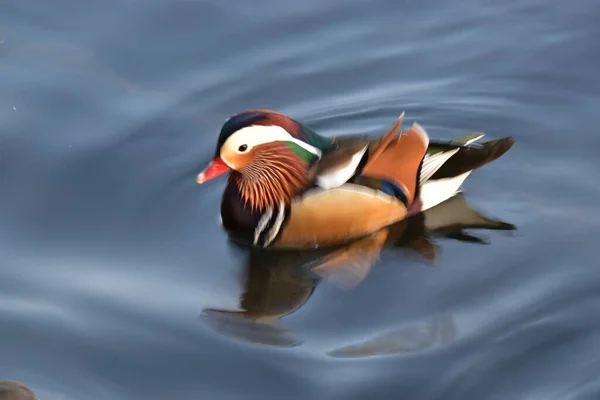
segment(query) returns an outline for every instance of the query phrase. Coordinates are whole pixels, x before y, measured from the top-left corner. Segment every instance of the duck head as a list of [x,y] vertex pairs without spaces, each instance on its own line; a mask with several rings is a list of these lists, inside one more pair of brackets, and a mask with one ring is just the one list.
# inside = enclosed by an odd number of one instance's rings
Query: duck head
[[333,140],[320,136],[302,124],[282,114],[269,110],[249,110],[232,116],[225,121],[220,132],[213,161],[197,176],[197,182],[200,184],[229,172],[229,181],[236,186],[243,200],[253,208],[263,210],[281,202],[287,203],[295,196],[309,186],[312,180],[310,167],[321,158],[323,154],[334,147]]

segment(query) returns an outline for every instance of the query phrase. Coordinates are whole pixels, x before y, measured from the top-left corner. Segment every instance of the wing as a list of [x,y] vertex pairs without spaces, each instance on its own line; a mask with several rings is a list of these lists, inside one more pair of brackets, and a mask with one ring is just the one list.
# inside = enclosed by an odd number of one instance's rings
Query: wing
[[316,164],[316,185],[324,189],[328,189],[340,186],[348,181],[356,172],[369,146],[369,141],[361,138],[347,138],[336,141],[337,148],[325,154]]
[[429,145],[429,138],[426,132],[417,122],[407,131],[397,136],[396,133],[403,119],[404,112],[394,127],[384,135],[379,144],[369,155],[368,161],[361,172],[361,176],[380,179],[390,183],[403,192],[408,205],[412,204],[417,190],[419,171],[421,164]]
[[484,133],[472,133],[457,138],[447,142],[431,142],[423,161],[423,163],[420,174],[420,186],[426,182],[453,156],[460,150],[463,148],[469,148],[470,145],[484,136]]
[[505,137],[495,140],[486,142],[476,146],[470,145],[460,148],[451,158],[441,165],[431,177],[432,180],[456,177],[460,175],[477,169],[499,158],[513,146],[515,140],[511,137]]
[[[396,136],[397,132],[404,118],[404,113],[402,113],[393,127],[382,137],[374,140],[363,137],[347,136],[335,139],[337,148],[327,153],[316,165],[316,185],[324,189],[328,189],[336,187],[348,182],[362,168],[360,176],[382,179],[391,183],[410,193],[407,194],[409,204],[412,200],[412,194],[416,190],[417,171],[427,149],[429,141],[428,135],[418,124],[414,124],[408,131]],[[457,143],[449,142],[445,145],[452,145],[451,150],[455,149],[459,139],[457,139]]]

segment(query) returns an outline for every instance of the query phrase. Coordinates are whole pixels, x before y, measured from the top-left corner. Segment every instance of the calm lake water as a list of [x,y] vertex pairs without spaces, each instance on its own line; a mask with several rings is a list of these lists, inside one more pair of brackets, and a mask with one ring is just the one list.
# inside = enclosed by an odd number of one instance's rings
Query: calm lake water
[[[22,380],[47,400],[280,399],[600,399],[600,264],[598,255],[600,147],[600,2],[587,0],[571,4],[556,0],[491,1],[485,0],[398,2],[389,0],[283,1],[105,0],[2,0],[0,14],[0,379]],[[270,108],[291,115],[327,135],[386,132],[404,109],[407,125],[419,120],[433,138],[448,139],[468,132],[484,131],[488,140],[512,134],[517,143],[505,156],[468,177],[462,196],[436,219],[465,217],[472,222],[476,211],[515,226],[513,231],[451,228],[424,224],[422,217],[399,230],[403,245],[386,247],[368,275],[351,287],[334,277],[322,280],[306,271],[304,255],[250,254],[229,244],[217,220],[224,179],[198,186],[194,179],[213,153],[218,129],[227,116],[248,108]]]

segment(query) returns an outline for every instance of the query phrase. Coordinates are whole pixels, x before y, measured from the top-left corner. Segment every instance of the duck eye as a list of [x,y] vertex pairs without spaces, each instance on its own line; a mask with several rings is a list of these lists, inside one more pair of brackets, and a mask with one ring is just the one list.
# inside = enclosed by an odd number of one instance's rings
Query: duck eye
[[247,150],[248,146],[245,144],[243,144],[239,146],[238,150],[239,152],[243,152]]

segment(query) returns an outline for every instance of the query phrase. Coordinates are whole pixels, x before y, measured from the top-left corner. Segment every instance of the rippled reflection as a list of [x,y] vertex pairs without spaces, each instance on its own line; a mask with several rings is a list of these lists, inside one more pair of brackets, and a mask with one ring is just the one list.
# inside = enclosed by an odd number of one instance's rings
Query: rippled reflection
[[[251,343],[281,347],[299,346],[303,342],[281,323],[280,319],[296,311],[306,303],[320,282],[325,281],[350,290],[362,281],[379,258],[382,248],[401,248],[418,255],[429,264],[440,260],[441,250],[436,238],[452,239],[477,244],[488,244],[487,238],[469,233],[467,229],[512,231],[517,228],[512,224],[488,217],[470,207],[461,193],[453,198],[432,209],[391,226],[372,235],[343,246],[327,249],[308,251],[269,251],[254,249],[243,250],[246,256],[244,290],[240,297],[239,310],[233,310],[209,308],[203,311],[202,320],[221,334]],[[329,352],[330,356],[341,357],[362,356],[420,350],[431,347],[434,343],[451,341],[456,333],[451,315],[442,315],[431,320],[390,332],[357,345],[353,345]]]
[[437,344],[444,345],[454,341],[457,335],[456,328],[452,315],[445,314],[414,324],[396,329],[376,336],[356,344],[348,345],[328,352],[328,355],[338,358],[362,358],[366,357],[407,353],[425,350],[431,348]]

